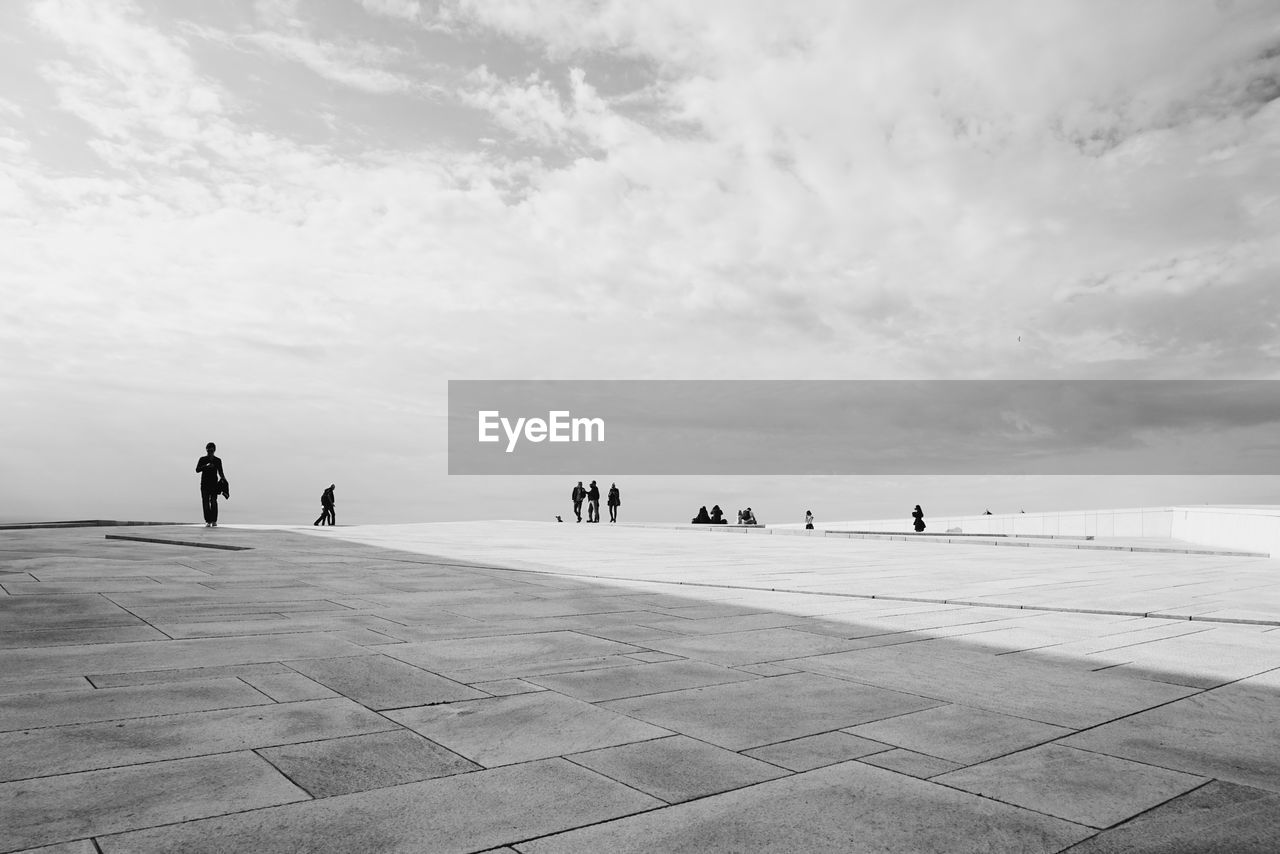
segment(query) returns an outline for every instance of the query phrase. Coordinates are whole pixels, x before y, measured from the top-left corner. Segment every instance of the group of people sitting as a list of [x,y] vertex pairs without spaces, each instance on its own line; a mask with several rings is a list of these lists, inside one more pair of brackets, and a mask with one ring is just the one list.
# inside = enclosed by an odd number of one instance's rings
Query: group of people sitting
[[[709,512],[704,504],[699,510],[696,516],[691,520],[693,524],[728,524],[719,505],[715,505]],[[758,524],[751,508],[738,511],[737,518],[737,524],[744,525],[754,525]]]

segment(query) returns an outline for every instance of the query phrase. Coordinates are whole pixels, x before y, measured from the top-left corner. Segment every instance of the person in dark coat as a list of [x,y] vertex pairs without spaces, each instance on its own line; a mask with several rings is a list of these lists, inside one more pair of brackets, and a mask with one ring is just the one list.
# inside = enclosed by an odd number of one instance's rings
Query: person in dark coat
[[615,483],[612,483],[608,493],[607,502],[609,510],[611,523],[617,522],[617,512],[620,505],[620,492]]
[[696,516],[692,520],[692,524],[711,524],[712,522],[711,518],[708,514],[707,508],[705,506],[701,506]]
[[926,526],[924,520],[923,512],[920,505],[916,505],[913,511],[912,516],[914,520],[914,529],[917,533],[925,531]]
[[215,455],[216,445],[211,442],[206,445],[206,455],[198,460],[195,471],[201,475],[200,487],[203,517],[207,527],[217,527],[218,511],[217,496],[224,492],[225,476],[221,460]]
[[727,524],[727,523],[723,516],[723,512],[719,506],[715,505],[710,512],[710,517],[712,524]]
[[582,505],[587,495],[587,491],[580,480],[572,491],[571,496],[573,504],[573,509],[578,523],[582,523]]
[[588,522],[599,523],[600,521],[599,507],[600,503],[600,491],[594,479],[591,483],[587,493],[588,505]]
[[322,515],[312,524],[316,526],[326,524],[332,526],[336,524],[335,503],[335,485],[331,484],[328,488],[324,490],[321,497],[322,509]]

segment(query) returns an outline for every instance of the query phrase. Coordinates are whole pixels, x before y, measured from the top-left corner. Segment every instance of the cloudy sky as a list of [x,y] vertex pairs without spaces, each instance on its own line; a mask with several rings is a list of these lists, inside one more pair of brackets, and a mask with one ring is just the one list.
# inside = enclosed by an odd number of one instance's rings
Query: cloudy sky
[[[187,4],[159,0],[13,0],[0,6],[0,518],[198,518],[195,461],[206,441],[217,441],[233,486],[225,521],[309,521],[323,486],[337,481],[340,522],[490,517],[544,518],[564,510],[561,479],[446,476],[446,382],[451,379],[657,379],[1280,378],[1280,2],[1271,0],[961,2],[509,0],[268,0]],[[1106,482],[1088,479],[723,481],[633,478],[626,486],[634,518],[685,518],[685,504],[750,502],[790,514],[795,501],[813,501],[821,518],[895,515],[907,498],[953,513],[1000,501],[1039,508],[1176,501],[1280,501],[1274,478]]]

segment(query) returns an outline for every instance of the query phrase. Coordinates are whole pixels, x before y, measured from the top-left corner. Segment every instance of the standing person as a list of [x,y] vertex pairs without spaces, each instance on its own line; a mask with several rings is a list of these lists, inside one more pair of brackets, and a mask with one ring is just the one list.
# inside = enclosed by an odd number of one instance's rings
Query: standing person
[[914,521],[914,530],[918,533],[924,531],[926,527],[921,506],[916,504],[912,514]]
[[810,510],[807,510],[805,516],[805,530],[814,530],[814,516]]
[[617,509],[620,505],[620,492],[615,483],[613,483],[608,493],[607,503],[609,508],[611,523],[616,523],[617,519]]
[[206,445],[206,455],[198,460],[195,471],[201,475],[200,487],[203,515],[206,527],[217,527],[218,512],[217,497],[222,492],[225,478],[221,460],[215,455],[216,445],[211,442]]
[[599,523],[600,519],[599,511],[600,495],[600,491],[596,481],[592,480],[587,494],[588,502],[588,522]]
[[587,491],[583,486],[582,481],[579,481],[572,491],[571,496],[574,511],[578,523],[582,523],[582,504],[587,495]]
[[336,524],[335,503],[335,485],[331,484],[328,488],[324,490],[321,497],[322,509],[322,515],[312,524],[316,526],[326,524],[332,526]]

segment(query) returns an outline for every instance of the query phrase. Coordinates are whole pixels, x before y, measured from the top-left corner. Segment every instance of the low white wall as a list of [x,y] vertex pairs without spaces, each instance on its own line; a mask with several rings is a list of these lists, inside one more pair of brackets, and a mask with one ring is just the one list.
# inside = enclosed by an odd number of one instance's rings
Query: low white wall
[[[965,516],[930,516],[926,510],[927,532],[941,534],[956,527],[966,534],[985,534],[1173,539],[1195,544],[1235,550],[1264,552],[1275,558],[1280,557],[1280,505],[1254,507],[1207,506],[1199,507],[1159,507]],[[905,514],[901,519],[857,520],[816,524],[817,528],[825,530],[908,532],[913,531],[911,518]],[[770,527],[797,528],[801,525],[789,524]]]
[[1172,508],[1172,537],[1198,544],[1267,552],[1274,558],[1280,557],[1280,507],[1205,507]]

